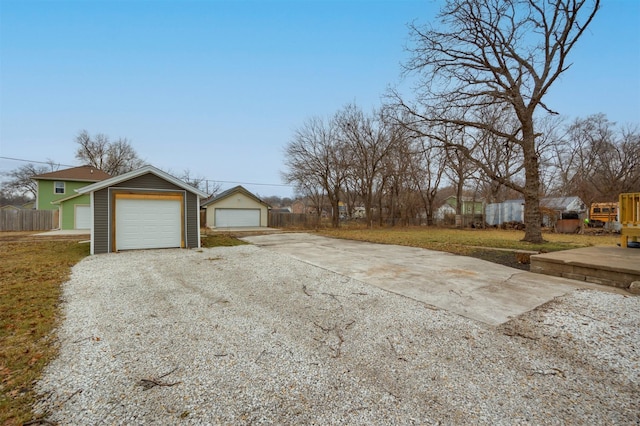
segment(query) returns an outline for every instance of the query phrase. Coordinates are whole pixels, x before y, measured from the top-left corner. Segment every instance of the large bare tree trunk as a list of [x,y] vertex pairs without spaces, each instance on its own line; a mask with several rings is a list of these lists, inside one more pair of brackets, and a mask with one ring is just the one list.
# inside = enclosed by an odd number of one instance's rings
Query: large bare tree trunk
[[533,117],[520,119],[523,123],[522,132],[524,159],[525,179],[524,190],[522,191],[525,201],[524,212],[525,235],[523,240],[532,243],[540,243],[544,242],[541,230],[541,215],[539,202],[540,198],[540,165],[536,150],[536,144],[533,126]]
[[[539,201],[540,193],[540,162],[537,152],[533,118],[537,110],[555,114],[543,101],[553,83],[569,68],[568,56],[593,19],[599,8],[600,0],[447,0],[441,10],[438,23],[422,29],[412,25],[415,47],[411,48],[412,57],[406,65],[407,72],[415,72],[421,77],[420,90],[414,105],[407,104],[398,93],[394,94],[397,104],[411,119],[407,125],[422,131],[426,135],[438,138],[433,129],[441,126],[466,135],[462,142],[442,141],[445,146],[456,148],[473,162],[490,178],[523,194],[526,204],[525,221],[526,229],[525,240],[535,243],[542,242]],[[491,168],[477,153],[496,141],[504,147],[505,154],[523,152],[521,163],[524,170],[524,184],[519,180],[520,176]],[[512,118],[517,118],[519,125],[513,126]]]
[[540,243],[544,242],[541,230],[541,215],[539,201],[540,196],[539,192],[540,190],[539,167],[537,157],[533,156],[526,156],[525,167],[526,180],[523,193],[525,202],[524,210],[525,235],[523,240],[533,243]]

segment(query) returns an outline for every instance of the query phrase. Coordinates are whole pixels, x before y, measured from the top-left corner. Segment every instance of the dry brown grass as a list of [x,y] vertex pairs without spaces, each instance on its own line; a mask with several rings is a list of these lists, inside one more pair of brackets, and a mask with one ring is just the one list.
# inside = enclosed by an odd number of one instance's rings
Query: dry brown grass
[[0,275],[2,282],[0,289],[0,425],[19,425],[32,418],[31,408],[36,397],[33,387],[42,370],[57,352],[53,330],[59,319],[59,302],[62,283],[69,278],[71,267],[89,253],[89,244],[79,244],[77,236],[70,238],[33,237],[31,233],[4,233],[0,234]]
[[248,243],[238,239],[236,235],[231,233],[218,232],[218,233],[201,234],[201,247],[206,248],[215,247],[244,245]]
[[[524,270],[529,270],[529,254],[523,255],[518,251],[535,252],[549,252],[597,245],[614,246],[618,241],[618,236],[610,234],[565,234],[545,233],[543,236],[547,242],[540,244],[533,244],[521,241],[524,236],[524,231],[492,229],[459,229],[428,227],[400,227],[367,229],[361,226],[357,227],[353,226],[347,228],[333,229],[327,228],[318,230],[318,233],[333,237],[387,244],[411,246],[469,256],[507,266]],[[526,257],[526,261],[522,261],[521,257]]]
[[592,234],[583,235],[579,234],[566,234],[546,233],[542,236],[548,242],[541,244],[533,244],[521,241],[524,236],[524,231],[492,229],[457,229],[426,227],[404,227],[402,228],[381,228],[367,229],[363,228],[337,229],[321,229],[319,233],[334,237],[381,243],[411,246],[467,255],[481,248],[495,248],[512,250],[543,251],[548,252],[583,247],[600,245],[613,246],[618,242],[618,237],[614,234],[604,234],[600,235]]

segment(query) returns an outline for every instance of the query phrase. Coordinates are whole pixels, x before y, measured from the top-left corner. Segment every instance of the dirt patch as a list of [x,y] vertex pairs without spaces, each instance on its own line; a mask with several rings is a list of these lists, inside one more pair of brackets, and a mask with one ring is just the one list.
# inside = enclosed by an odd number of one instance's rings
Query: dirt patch
[[468,256],[480,259],[518,269],[528,271],[530,270],[530,265],[518,261],[516,254],[516,252],[512,251],[485,249],[474,249],[468,253]]

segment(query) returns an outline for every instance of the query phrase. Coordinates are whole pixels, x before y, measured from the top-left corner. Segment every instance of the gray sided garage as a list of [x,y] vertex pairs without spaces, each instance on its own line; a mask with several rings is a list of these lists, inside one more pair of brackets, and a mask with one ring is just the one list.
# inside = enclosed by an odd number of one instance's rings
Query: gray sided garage
[[200,246],[199,211],[201,198],[206,197],[205,193],[158,169],[151,166],[146,166],[140,169],[79,189],[78,192],[90,194],[93,219],[91,226],[91,254],[115,252],[122,250],[162,248],[195,248]]
[[269,205],[241,186],[237,186],[215,196],[210,199],[203,202],[202,206],[206,211],[206,226],[212,228],[232,228],[265,227],[268,225],[268,213]]

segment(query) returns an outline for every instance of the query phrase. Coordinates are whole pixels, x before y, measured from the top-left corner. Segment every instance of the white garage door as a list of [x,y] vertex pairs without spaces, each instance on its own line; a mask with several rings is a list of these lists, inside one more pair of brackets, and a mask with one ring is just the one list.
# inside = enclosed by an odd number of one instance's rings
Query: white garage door
[[91,228],[91,224],[90,207],[88,206],[75,206],[75,229],[80,229],[82,230]]
[[146,198],[124,198],[116,200],[116,229],[115,233],[116,241],[116,250],[181,247],[181,236],[182,232],[181,217],[181,203],[179,199]]
[[215,225],[217,228],[222,227],[260,227],[260,209],[216,209],[215,218]]

